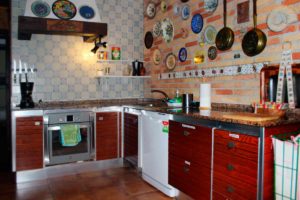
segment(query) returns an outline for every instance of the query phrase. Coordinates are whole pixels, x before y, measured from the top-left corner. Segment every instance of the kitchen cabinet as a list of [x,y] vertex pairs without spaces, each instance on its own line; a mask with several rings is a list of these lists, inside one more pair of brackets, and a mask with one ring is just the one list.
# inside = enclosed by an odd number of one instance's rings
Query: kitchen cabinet
[[211,128],[206,127],[197,125],[192,125],[178,122],[170,120],[169,131],[169,184],[173,186],[183,192],[195,199],[210,199],[211,175],[211,158],[212,132]]
[[17,117],[16,120],[16,171],[35,169],[42,168],[43,166],[43,116],[35,116],[33,117]]
[[119,156],[119,149],[120,131],[119,127],[120,121],[120,113],[118,112],[99,112],[97,113],[96,114],[96,159],[98,160],[102,160],[118,158]]
[[257,184],[258,162],[258,143],[259,139],[258,137],[222,130],[215,130],[214,132],[213,171],[213,199],[256,199],[257,195]]
[[135,166],[137,166],[138,158],[138,115],[128,113],[124,113],[124,158],[128,161]]

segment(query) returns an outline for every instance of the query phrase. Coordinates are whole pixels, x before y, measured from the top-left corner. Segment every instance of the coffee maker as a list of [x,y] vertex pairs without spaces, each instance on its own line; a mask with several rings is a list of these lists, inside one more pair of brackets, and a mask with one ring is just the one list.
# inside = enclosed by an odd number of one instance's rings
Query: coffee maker
[[137,60],[133,61],[132,64],[133,70],[132,75],[135,76],[139,76],[141,75],[141,71],[143,68],[143,62],[141,62]]
[[34,84],[35,83],[26,81],[27,82],[20,82],[21,96],[20,108],[22,109],[25,108],[34,108],[34,103],[32,97],[32,93]]

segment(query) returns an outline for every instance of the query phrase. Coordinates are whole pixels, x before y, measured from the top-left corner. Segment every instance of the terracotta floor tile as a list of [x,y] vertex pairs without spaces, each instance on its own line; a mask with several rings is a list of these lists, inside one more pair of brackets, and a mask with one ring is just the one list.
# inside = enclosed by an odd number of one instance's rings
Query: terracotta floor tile
[[156,192],[143,193],[143,194],[132,197],[132,200],[171,200],[175,198],[171,198],[167,196],[160,192],[154,191]]
[[47,185],[46,186],[34,187],[27,189],[23,189],[17,190],[16,195],[16,199],[19,200],[46,200],[53,199],[53,197],[50,190]]
[[94,171],[92,172],[82,172],[77,174],[77,177],[82,178],[88,178],[101,177],[106,175],[104,171]]
[[151,192],[156,190],[156,189],[147,183],[143,181],[133,181],[131,182],[126,182],[126,183],[121,185],[126,193],[127,193],[132,196],[133,195],[135,195],[145,193]]
[[92,189],[106,187],[110,186],[117,185],[117,182],[113,179],[108,177],[102,176],[99,177],[87,178],[80,179],[80,181],[84,186],[87,189]]
[[94,200],[130,200],[130,196],[126,194],[126,192],[119,186],[109,186],[111,187],[106,187],[98,189],[91,190],[90,197]]

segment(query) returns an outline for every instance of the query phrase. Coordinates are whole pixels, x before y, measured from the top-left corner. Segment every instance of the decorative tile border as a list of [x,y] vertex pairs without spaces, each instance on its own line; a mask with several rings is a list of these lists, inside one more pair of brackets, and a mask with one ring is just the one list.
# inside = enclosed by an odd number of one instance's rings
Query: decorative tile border
[[261,62],[263,63],[259,63],[247,64],[230,66],[220,67],[202,69],[185,71],[175,72],[162,73],[158,75],[158,79],[161,80],[170,79],[191,78],[215,77],[218,76],[231,76],[240,75],[253,74],[260,73],[261,69],[266,65],[270,63],[268,62]]

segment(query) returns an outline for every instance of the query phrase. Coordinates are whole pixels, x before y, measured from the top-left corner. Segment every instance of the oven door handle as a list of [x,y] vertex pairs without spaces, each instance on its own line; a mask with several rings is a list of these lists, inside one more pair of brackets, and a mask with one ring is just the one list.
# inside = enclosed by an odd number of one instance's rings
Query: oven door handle
[[[47,130],[50,131],[56,131],[61,130],[61,127],[59,126],[50,126],[52,127],[48,127]],[[89,128],[89,126],[87,125],[79,125],[79,128]]]

